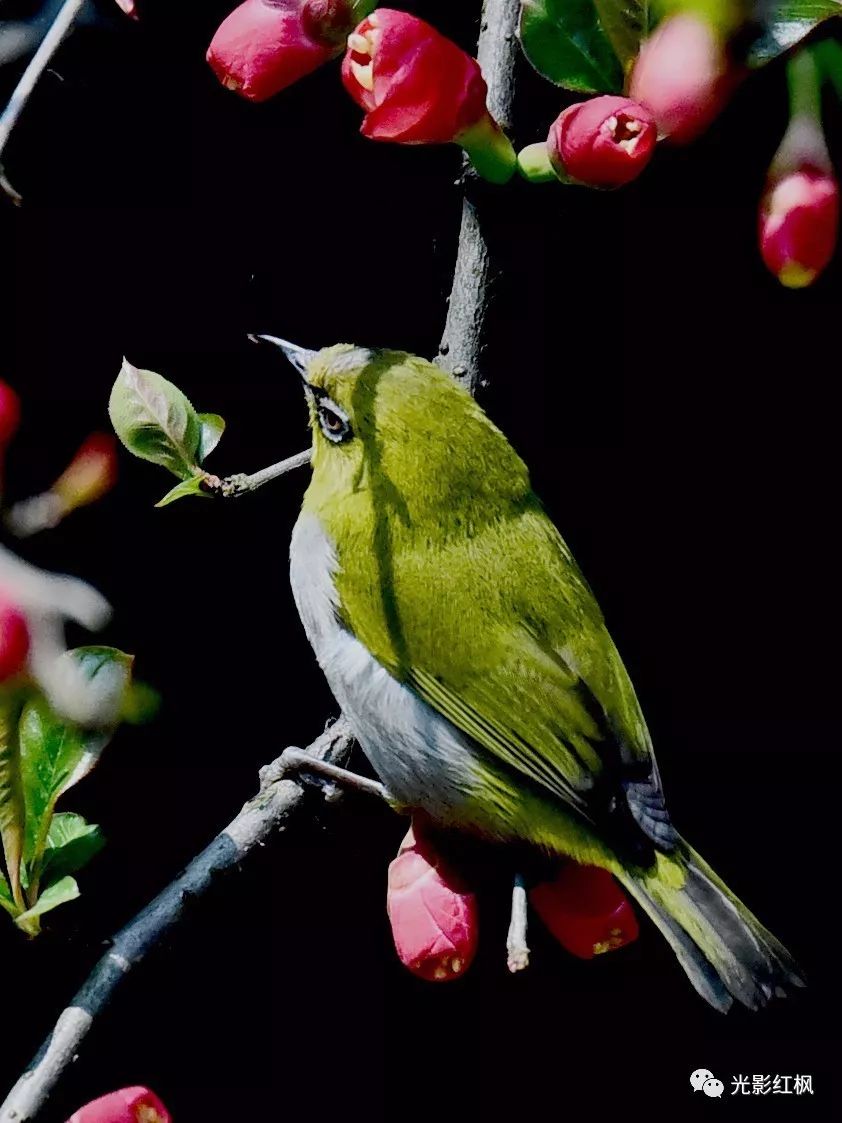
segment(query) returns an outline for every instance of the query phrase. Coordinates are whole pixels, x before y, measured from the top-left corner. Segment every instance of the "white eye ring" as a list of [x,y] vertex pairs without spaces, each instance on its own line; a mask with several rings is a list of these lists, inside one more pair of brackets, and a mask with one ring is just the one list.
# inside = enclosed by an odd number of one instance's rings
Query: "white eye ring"
[[347,414],[334,403],[330,398],[322,397],[316,402],[316,411],[320,427],[325,437],[333,443],[341,443],[351,436],[351,428]]

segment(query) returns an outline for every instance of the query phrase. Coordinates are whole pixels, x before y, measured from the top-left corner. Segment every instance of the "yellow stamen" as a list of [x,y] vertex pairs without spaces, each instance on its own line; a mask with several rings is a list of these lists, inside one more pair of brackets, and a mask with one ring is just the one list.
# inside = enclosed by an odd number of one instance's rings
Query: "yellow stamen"
[[373,67],[371,63],[364,66],[352,60],[350,64],[351,71],[360,86],[369,91],[373,91],[374,85]]
[[356,53],[370,56],[372,52],[372,41],[366,36],[353,33],[348,37],[348,45],[350,49]]

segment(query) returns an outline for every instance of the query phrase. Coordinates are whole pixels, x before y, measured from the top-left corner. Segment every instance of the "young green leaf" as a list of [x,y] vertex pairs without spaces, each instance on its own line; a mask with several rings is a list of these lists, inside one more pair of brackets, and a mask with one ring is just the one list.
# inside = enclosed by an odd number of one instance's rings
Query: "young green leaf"
[[109,412],[114,429],[122,443],[138,457],[161,465],[181,479],[188,479],[197,470],[202,440],[202,423],[191,403],[179,389],[155,372],[139,369],[124,359],[122,368],[113,387],[109,403]]
[[39,917],[61,905],[76,899],[81,895],[76,881],[72,877],[66,876],[55,882],[47,887],[32,907],[17,917],[15,922],[17,926],[32,935],[36,934],[39,928],[37,921]]
[[199,463],[203,464],[205,460],[217,446],[226,428],[226,422],[222,417],[216,414],[205,414],[198,415],[201,428],[201,432],[198,459]]
[[207,498],[213,498],[204,488],[204,482],[202,477],[192,477],[181,482],[171,489],[155,506],[159,508],[165,507],[185,497],[196,496]]
[[91,771],[108,742],[119,719],[130,681],[132,658],[110,647],[86,647],[67,654],[78,662],[89,681],[102,695],[97,711],[111,719],[108,727],[100,730],[86,730],[57,716],[42,696],[31,699],[25,707],[19,723],[21,776],[26,810],[26,832],[24,853],[32,881],[37,882],[55,806],[60,796]]
[[[623,89],[624,65],[636,52],[645,18],[637,1],[600,0],[599,5],[593,0],[522,0],[520,39],[527,58],[536,70],[555,84],[579,93],[617,93]],[[610,36],[602,19],[612,30]]]
[[21,882],[21,863],[23,856],[25,828],[25,809],[21,759],[21,749],[18,733],[19,704],[14,696],[4,691],[0,696],[0,840],[13,899],[18,905],[22,905]]
[[66,875],[78,872],[104,847],[105,839],[99,826],[87,823],[82,816],[72,813],[61,813],[55,815],[50,825],[47,838],[47,844],[43,859],[41,879],[48,884],[58,881]]

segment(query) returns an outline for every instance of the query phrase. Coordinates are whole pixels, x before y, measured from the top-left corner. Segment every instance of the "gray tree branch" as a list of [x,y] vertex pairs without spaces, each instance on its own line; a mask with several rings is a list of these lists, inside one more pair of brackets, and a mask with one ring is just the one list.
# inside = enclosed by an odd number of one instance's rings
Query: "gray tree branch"
[[[481,379],[482,355],[493,292],[494,264],[484,229],[481,204],[474,198],[475,176],[466,169],[461,223],[456,262],[445,327],[436,361],[472,392],[476,392]],[[478,58],[489,89],[488,108],[502,128],[511,129],[515,89],[514,74],[518,54],[517,31],[520,8],[519,0],[485,0],[478,46]]]
[[0,118],[0,187],[18,205],[22,200],[4,177],[2,165],[2,157],[12,131],[43,73],[84,7],[86,0],[65,0],[12,94]]
[[[62,1015],[27,1071],[22,1075],[0,1109],[1,1123],[24,1123],[35,1118],[67,1067],[72,1064],[96,1016],[104,1010],[122,979],[145,959],[148,953],[180,921],[191,900],[205,893],[220,875],[237,867],[250,851],[274,834],[291,828],[304,805],[305,789],[299,783],[281,777],[247,803],[234,819],[157,898],[144,908],[116,937]],[[353,737],[344,719],[340,719],[309,746],[306,752],[316,759],[341,766],[349,758]]]
[[[56,1024],[27,1071],[20,1078],[0,1109],[0,1123],[23,1123],[35,1119],[68,1066],[72,1064],[96,1016],[106,1007],[120,982],[181,919],[190,900],[206,892],[219,874],[237,866],[253,848],[275,833],[292,827],[304,801],[304,787],[290,779],[280,779],[244,806],[240,813],[186,869],[121,931]],[[471,184],[467,184],[454,278],[440,363],[473,392],[479,383],[481,354],[492,268],[477,206],[467,199]],[[489,88],[489,108],[503,126],[510,124],[514,92],[518,0],[486,0],[477,51]],[[312,743],[306,751],[317,758],[342,767],[350,754],[353,738],[343,717]]]

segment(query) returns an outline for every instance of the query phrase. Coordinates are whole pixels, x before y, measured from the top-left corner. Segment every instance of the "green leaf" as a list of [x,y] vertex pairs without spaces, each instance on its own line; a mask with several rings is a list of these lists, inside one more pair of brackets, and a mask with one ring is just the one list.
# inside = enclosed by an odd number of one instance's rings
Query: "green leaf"
[[205,414],[198,415],[201,427],[201,431],[198,460],[201,465],[204,461],[217,446],[226,428],[226,422],[222,417],[216,414]]
[[[599,12],[595,0],[522,0],[520,39],[527,58],[536,70],[555,84],[579,93],[612,93],[622,91],[625,71],[611,41],[625,58],[638,40],[640,32],[633,29],[644,21],[639,5],[633,0],[622,3],[611,0],[600,0]],[[611,27],[611,38],[602,20]]]
[[838,0],[773,0],[762,16],[762,32],[749,49],[748,62],[751,67],[758,67],[770,62],[795,46],[825,20],[842,14],[842,3]]
[[101,693],[97,709],[110,723],[102,730],[86,730],[57,716],[43,697],[39,696],[27,702],[19,723],[21,771],[26,810],[26,835],[24,852],[32,881],[37,880],[55,806],[59,797],[91,771],[108,742],[119,719],[130,684],[132,658],[113,648],[103,647],[78,648],[64,655],[77,661],[90,684]]
[[642,40],[648,35],[654,23],[654,18],[649,0],[594,0],[594,5],[601,25],[625,73],[628,73],[637,57]]
[[13,917],[17,915],[20,911],[14,902],[8,882],[4,874],[0,870],[0,906],[8,912]]
[[185,497],[196,496],[207,498],[213,498],[204,488],[204,476],[195,476],[181,482],[174,487],[156,504],[156,508],[163,508]]
[[56,882],[67,875],[75,873],[84,867],[104,846],[105,840],[101,829],[96,825],[88,824],[82,816],[72,813],[61,813],[55,815],[50,825],[42,866],[42,880],[48,883]]
[[174,385],[155,372],[139,369],[124,359],[122,368],[113,387],[109,403],[109,412],[114,429],[122,443],[138,457],[161,465],[183,480],[190,477],[196,469],[202,437],[202,422],[186,396]]
[[48,886],[30,909],[18,916],[15,922],[17,926],[33,934],[37,933],[38,925],[31,923],[46,913],[64,904],[76,899],[80,896],[78,885],[72,877],[66,876]]
[[21,905],[21,865],[24,849],[25,825],[25,809],[20,740],[18,730],[19,701],[7,692],[0,692],[0,839],[13,900]]

